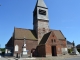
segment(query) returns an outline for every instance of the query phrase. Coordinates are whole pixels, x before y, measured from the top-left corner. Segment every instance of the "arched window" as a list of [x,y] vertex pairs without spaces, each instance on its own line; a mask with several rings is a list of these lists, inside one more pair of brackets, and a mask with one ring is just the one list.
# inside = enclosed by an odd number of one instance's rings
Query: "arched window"
[[17,45],[15,45],[15,51],[18,51],[19,50],[19,46]]

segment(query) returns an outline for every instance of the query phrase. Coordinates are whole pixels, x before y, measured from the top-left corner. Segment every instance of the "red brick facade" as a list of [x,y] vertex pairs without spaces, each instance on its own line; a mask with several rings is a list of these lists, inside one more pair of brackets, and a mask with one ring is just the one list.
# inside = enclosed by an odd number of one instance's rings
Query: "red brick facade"
[[[55,51],[56,50],[55,52],[54,50],[55,54],[54,56],[62,55],[62,50],[60,49],[65,48],[66,48],[66,39],[57,39],[57,38],[54,33],[55,32],[51,32],[48,38],[45,43],[46,44],[42,44],[38,45],[38,40],[26,40],[26,49],[29,50],[28,53],[29,57],[32,52],[30,52],[34,49],[35,50],[35,54],[32,55],[35,56],[39,56],[44,57],[49,56],[53,56],[52,52],[53,54],[52,50],[52,46],[55,46],[56,47]],[[14,41],[14,51],[13,49],[14,53],[13,55],[17,53],[20,54],[22,53],[22,49],[24,41],[23,39],[14,39],[16,40],[11,39]],[[18,45],[19,47],[19,51],[17,52],[15,52],[15,45]]]
[[46,56],[52,56],[52,46],[55,46],[56,47],[56,51],[53,52],[55,52],[55,56],[58,55],[56,56],[61,55],[62,55],[62,50],[60,49],[65,48],[66,48],[66,40],[65,39],[63,40],[58,40],[53,32],[52,32],[49,37],[45,44],[43,45],[39,45],[38,48],[40,56],[43,56],[41,57]]
[[[33,49],[37,49],[36,48],[38,44],[38,41],[36,40],[26,40],[26,49],[30,51],[28,51],[29,56],[31,54],[31,50]],[[17,52],[15,52],[15,46],[14,49],[14,54],[18,53],[19,55],[22,51],[22,49],[24,40],[14,40],[14,46],[17,45],[19,46],[19,51]]]

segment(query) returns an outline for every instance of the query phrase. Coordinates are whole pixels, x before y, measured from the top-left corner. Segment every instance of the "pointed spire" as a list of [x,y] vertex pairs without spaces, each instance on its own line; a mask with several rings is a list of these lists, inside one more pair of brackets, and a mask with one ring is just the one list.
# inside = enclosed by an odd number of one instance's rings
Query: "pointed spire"
[[43,0],[37,0],[36,6],[37,4],[37,6],[47,8],[47,7]]
[[75,45],[74,40],[73,42],[73,48]]
[[[49,20],[49,18],[48,18],[48,9],[45,3],[44,3],[44,0],[37,0],[37,2],[33,12],[33,16],[35,17],[34,20],[37,18],[37,19],[42,19],[42,20]],[[42,11],[42,14],[40,14],[40,10]],[[35,16],[36,16],[36,17]]]

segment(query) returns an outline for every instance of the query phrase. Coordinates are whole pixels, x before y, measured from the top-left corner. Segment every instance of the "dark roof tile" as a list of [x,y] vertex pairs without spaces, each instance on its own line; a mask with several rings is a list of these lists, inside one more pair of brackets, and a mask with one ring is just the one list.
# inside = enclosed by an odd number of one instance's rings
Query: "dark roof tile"
[[45,44],[47,40],[51,33],[50,31],[49,33],[45,34],[41,40],[40,42],[40,46],[42,44]]

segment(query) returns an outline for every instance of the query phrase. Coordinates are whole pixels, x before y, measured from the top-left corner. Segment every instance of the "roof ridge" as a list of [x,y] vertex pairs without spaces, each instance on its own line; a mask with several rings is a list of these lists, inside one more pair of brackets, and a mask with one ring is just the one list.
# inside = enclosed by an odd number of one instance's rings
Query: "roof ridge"
[[60,31],[58,30],[52,30],[55,31]]
[[20,28],[16,28],[16,27],[13,29],[19,29],[28,30],[32,30],[32,29]]
[[62,30],[59,30],[65,39],[66,39],[66,38],[61,31]]
[[60,31],[55,29],[50,29],[50,30],[55,31]]

